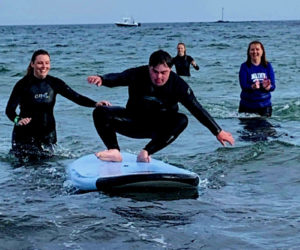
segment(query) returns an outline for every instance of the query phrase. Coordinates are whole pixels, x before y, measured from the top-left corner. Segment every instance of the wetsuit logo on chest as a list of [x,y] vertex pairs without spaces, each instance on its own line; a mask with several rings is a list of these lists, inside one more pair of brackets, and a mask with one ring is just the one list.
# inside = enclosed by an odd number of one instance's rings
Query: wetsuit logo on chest
[[35,99],[49,99],[49,93],[47,92],[43,93],[42,95],[42,93],[36,94],[34,96]]

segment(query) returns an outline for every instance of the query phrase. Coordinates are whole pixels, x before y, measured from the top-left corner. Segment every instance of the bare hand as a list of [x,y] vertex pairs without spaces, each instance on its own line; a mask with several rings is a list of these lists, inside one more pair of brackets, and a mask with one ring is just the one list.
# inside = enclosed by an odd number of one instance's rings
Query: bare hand
[[223,130],[221,130],[221,131],[217,136],[217,138],[222,145],[225,146],[226,146],[226,142],[231,143],[229,144],[234,145],[234,139],[231,133],[227,132]]
[[101,100],[103,101],[100,101],[96,103],[96,107],[103,106],[112,106],[110,102],[105,100]]
[[23,118],[19,120],[17,124],[17,125],[21,126],[26,125],[29,123],[30,123],[30,122],[32,118]]
[[257,79],[257,81],[251,85],[252,89],[260,89],[260,83]]
[[262,87],[266,90],[269,91],[271,87],[271,83],[270,79],[264,79],[262,83]]
[[87,79],[88,83],[93,84],[99,87],[100,86],[102,85],[102,80],[100,76],[89,76]]

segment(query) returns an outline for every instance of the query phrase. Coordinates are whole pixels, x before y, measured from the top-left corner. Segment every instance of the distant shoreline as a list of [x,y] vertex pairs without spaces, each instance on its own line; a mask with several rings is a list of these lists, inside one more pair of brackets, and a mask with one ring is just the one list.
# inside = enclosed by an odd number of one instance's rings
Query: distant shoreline
[[[295,19],[297,20],[255,20],[241,21],[227,20],[223,22],[218,22],[218,20],[212,21],[200,21],[180,22],[140,22],[144,25],[159,24],[165,24],[184,23],[210,23],[208,24],[216,23],[220,24],[225,23],[250,23],[269,22],[300,22],[300,18],[299,20]],[[81,25],[115,25],[113,22],[111,23],[76,23],[70,24],[72,23],[58,24],[0,24],[0,27],[9,26],[62,26]]]

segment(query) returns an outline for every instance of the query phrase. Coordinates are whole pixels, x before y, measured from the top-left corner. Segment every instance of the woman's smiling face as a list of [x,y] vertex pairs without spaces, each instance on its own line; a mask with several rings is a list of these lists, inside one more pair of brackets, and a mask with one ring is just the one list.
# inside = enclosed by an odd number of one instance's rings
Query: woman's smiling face
[[39,55],[36,57],[34,62],[31,62],[31,66],[33,69],[34,76],[40,79],[44,79],[48,74],[49,71],[51,67],[50,61],[50,57],[47,55],[42,55],[44,54],[40,55]]
[[252,44],[251,44],[249,52],[250,58],[251,56],[251,61],[254,62],[260,62],[261,58],[263,54],[263,50],[260,44],[256,43]]

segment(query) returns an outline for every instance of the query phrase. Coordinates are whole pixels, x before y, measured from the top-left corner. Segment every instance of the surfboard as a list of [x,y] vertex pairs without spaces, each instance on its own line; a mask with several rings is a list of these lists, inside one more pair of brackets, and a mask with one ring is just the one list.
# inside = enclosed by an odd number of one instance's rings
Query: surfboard
[[109,162],[100,160],[93,154],[83,156],[68,165],[68,177],[74,187],[83,191],[110,190],[130,187],[139,188],[181,188],[197,188],[199,181],[199,177],[197,174],[185,169],[180,168],[156,159],[151,159],[150,163],[137,162],[136,160],[137,156],[130,153],[122,152],[123,162]]

